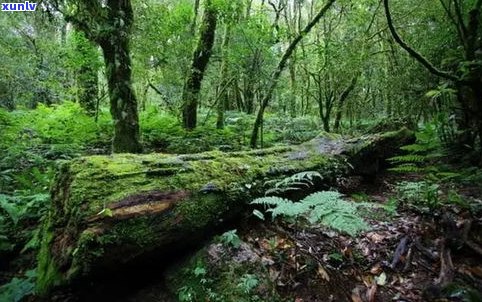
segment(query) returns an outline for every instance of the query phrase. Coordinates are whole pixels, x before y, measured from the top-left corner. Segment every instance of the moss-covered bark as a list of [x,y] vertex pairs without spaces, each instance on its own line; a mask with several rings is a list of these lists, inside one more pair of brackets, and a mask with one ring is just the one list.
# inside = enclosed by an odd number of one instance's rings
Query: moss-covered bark
[[63,163],[58,171],[52,191],[52,208],[45,223],[39,261],[37,290],[45,295],[53,286],[67,284],[76,279],[112,269],[155,252],[162,252],[181,247],[186,243],[202,236],[205,231],[218,225],[224,220],[237,213],[253,198],[263,194],[265,181],[284,177],[301,171],[314,170],[320,172],[327,183],[348,172],[352,166],[348,162],[352,157],[359,163],[365,158],[372,160],[389,156],[391,152],[412,139],[412,135],[407,129],[396,132],[368,137],[358,140],[344,141],[321,137],[301,145],[246,152],[223,153],[216,151],[192,155],[151,154],[147,155],[119,154],[108,156],[90,156]]

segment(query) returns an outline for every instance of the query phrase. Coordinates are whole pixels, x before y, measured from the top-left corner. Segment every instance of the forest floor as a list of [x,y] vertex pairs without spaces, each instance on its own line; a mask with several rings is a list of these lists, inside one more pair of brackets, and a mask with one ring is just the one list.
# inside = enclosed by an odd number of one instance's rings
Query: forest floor
[[[342,301],[363,302],[386,301],[479,301],[482,290],[482,264],[480,251],[482,219],[469,219],[468,213],[455,207],[446,208],[443,212],[449,212],[453,230],[446,229],[447,220],[434,213],[425,213],[403,207],[396,210],[374,209],[365,215],[372,229],[356,237],[342,236],[325,228],[303,228],[285,223],[259,222],[247,220],[238,229],[239,236],[243,243],[239,248],[235,248],[213,243],[206,248],[212,262],[219,262],[219,254],[241,263],[258,262],[268,268],[268,275],[282,301],[308,302],[313,301]],[[394,185],[402,179],[417,180],[417,175],[403,176],[387,173],[377,179],[375,183],[355,188],[359,192],[364,192],[354,197],[386,204],[394,194]],[[156,282],[124,297],[121,301],[174,301],[164,295],[165,288]],[[464,194],[480,203],[481,189],[464,188]],[[270,301],[266,288],[258,287],[254,293],[261,297],[259,301]],[[466,224],[470,223],[470,235]],[[461,235],[464,228],[468,233]]]
[[[386,172],[380,175],[372,184],[357,184],[342,192],[355,201],[369,201],[387,205],[386,207],[374,208],[363,214],[371,229],[355,237],[345,236],[324,227],[307,227],[271,219],[264,221],[252,216],[235,225],[241,244],[237,249],[215,241],[208,242],[203,250],[207,251],[210,272],[209,276],[226,275],[225,271],[215,271],[221,260],[247,266],[263,266],[272,285],[270,289],[259,286],[250,293],[257,299],[245,301],[292,301],[296,302],[335,301],[369,302],[388,301],[482,301],[482,217],[476,217],[457,206],[449,205],[434,212],[426,212],[401,204],[388,206],[394,200],[396,184],[403,180],[418,181],[421,177],[417,175],[403,175]],[[86,288],[56,293],[49,301],[72,301],[164,302],[179,301],[178,297],[169,294],[166,286],[165,273],[174,261],[170,260],[166,263],[153,266],[151,271],[145,274],[141,271],[124,272],[106,283],[95,281]],[[482,189],[478,187],[459,187],[457,191],[482,206]],[[23,264],[33,261],[24,256]],[[29,297],[26,301],[39,301],[34,297]],[[276,299],[270,299],[272,292],[276,292]],[[219,301],[194,299],[190,301]],[[194,257],[190,254],[183,259]]]

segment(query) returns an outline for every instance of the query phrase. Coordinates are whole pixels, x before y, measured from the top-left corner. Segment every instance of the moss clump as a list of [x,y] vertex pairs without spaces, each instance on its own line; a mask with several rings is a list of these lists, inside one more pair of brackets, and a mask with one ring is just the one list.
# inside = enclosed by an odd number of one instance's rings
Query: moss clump
[[36,292],[40,294],[46,294],[51,287],[60,285],[62,283],[63,279],[58,269],[57,264],[52,257],[50,249],[51,243],[54,237],[53,233],[47,224],[43,231],[41,245],[40,250],[38,256],[38,267],[37,271],[39,272],[37,277]]

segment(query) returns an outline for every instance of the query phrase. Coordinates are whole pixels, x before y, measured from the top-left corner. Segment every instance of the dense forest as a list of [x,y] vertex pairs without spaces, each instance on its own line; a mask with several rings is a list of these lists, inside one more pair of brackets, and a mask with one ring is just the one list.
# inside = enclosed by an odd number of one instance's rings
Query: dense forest
[[304,301],[482,301],[482,0],[47,0],[1,3],[0,23],[0,301],[229,301]]

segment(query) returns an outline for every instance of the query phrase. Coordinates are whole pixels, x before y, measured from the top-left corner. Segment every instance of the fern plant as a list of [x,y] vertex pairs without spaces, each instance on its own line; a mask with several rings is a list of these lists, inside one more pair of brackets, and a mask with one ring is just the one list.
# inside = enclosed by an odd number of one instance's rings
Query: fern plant
[[437,136],[436,127],[432,124],[427,124],[421,131],[416,132],[416,142],[413,144],[401,147],[401,149],[407,152],[407,154],[393,157],[388,160],[396,167],[391,168],[392,171],[408,173],[415,172],[423,172],[435,169],[434,167],[429,165],[430,162],[445,155],[441,151],[443,149],[440,141]]
[[308,188],[314,185],[314,181],[317,179],[322,180],[323,176],[319,173],[315,171],[302,171],[304,172],[297,173],[291,176],[285,178],[280,181],[275,180],[266,182],[264,186],[272,186],[272,188],[267,190],[264,195],[276,194],[280,194],[289,191],[299,190],[299,189],[304,187]]
[[10,282],[0,286],[0,301],[7,301],[18,302],[24,300],[28,296],[34,293],[35,285],[37,274],[35,269],[29,270],[25,273],[25,278],[13,278]]
[[[295,202],[281,197],[264,197],[253,200],[250,204],[262,205],[270,208],[266,211],[271,213],[272,220],[279,216],[298,219],[301,218],[308,220],[311,224],[320,223],[341,232],[347,233],[352,236],[356,235],[361,231],[367,230],[369,226],[358,213],[358,208],[362,204],[357,204],[344,200],[339,192],[333,191],[320,191],[312,194],[306,197],[299,202]],[[259,217],[259,210],[255,215]]]

